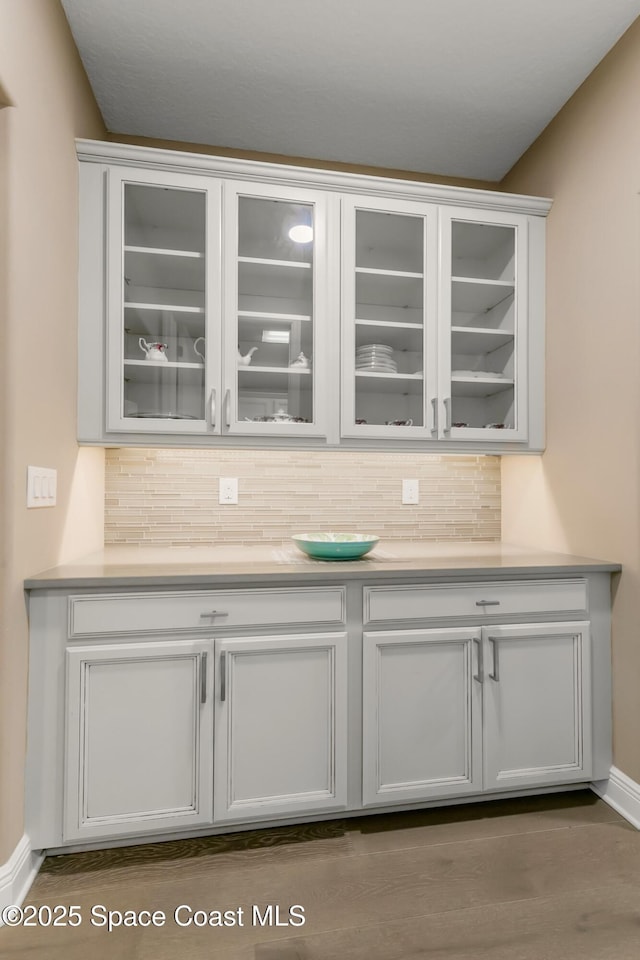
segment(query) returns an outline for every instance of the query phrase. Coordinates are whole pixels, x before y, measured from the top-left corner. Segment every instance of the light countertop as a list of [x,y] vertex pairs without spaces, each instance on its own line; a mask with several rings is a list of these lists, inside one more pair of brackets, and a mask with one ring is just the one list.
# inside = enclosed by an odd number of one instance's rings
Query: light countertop
[[52,568],[25,580],[25,589],[168,586],[180,587],[255,583],[362,580],[385,580],[402,576],[440,581],[450,576],[471,578],[574,575],[591,572],[618,572],[622,567],[616,562],[536,550],[497,542],[442,542],[401,540],[385,541],[364,558],[350,561],[324,561],[311,559],[302,554],[292,543],[174,547],[111,546],[71,563]]

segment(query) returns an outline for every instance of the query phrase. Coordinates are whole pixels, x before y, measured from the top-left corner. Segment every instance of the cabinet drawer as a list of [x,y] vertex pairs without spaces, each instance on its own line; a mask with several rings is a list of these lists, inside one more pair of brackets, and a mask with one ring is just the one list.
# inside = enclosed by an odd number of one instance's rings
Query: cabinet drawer
[[95,595],[69,598],[69,613],[68,634],[70,638],[152,633],[156,634],[204,631],[208,633],[236,627],[285,626],[291,624],[343,624],[345,616],[345,588],[336,586],[329,588],[276,589],[159,593],[144,593],[125,595]]
[[377,587],[364,587],[364,623],[415,620],[476,620],[487,617],[537,616],[547,614],[573,616],[585,614],[587,610],[587,591],[586,580],[566,580],[514,582],[497,582]]

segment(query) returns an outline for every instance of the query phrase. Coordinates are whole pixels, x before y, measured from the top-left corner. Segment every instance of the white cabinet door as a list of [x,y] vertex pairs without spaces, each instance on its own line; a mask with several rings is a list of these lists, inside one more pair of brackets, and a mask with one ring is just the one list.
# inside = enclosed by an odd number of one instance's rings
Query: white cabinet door
[[213,641],[182,641],[100,644],[75,647],[67,651],[67,708],[66,721],[64,841],[183,829],[212,822],[212,799]]
[[589,623],[574,622],[500,626],[483,628],[485,648],[484,719],[485,741],[485,789],[533,786],[587,780],[591,774],[592,752],[591,748],[590,643]]
[[218,672],[215,731],[215,822],[246,821],[346,807],[347,765],[346,694],[347,635],[343,633],[317,634],[216,640]]
[[[331,394],[337,389],[337,356],[329,363],[328,348],[338,335],[336,311],[328,308],[328,275],[327,194],[320,191],[276,185],[227,181],[224,187],[224,255],[225,269],[224,394],[222,402],[223,432],[259,436],[327,436],[327,412]],[[336,370],[336,388],[331,386],[331,373]]]
[[[220,225],[221,183],[212,178],[111,167],[108,173],[107,206],[107,283],[106,430],[133,433],[191,434],[219,432],[215,401],[220,392],[221,304]],[[102,351],[102,344],[96,336],[95,350]]]
[[447,630],[407,630],[364,634],[363,707],[363,805],[375,805],[477,793],[482,787],[480,630],[451,629]]
[[529,218],[523,215],[458,208],[440,207],[440,244],[439,369],[438,374],[439,420],[438,434],[442,439],[495,442],[527,440],[529,423],[528,397],[533,385],[529,380],[529,353],[538,350],[543,338],[542,315],[533,315],[529,295],[529,283],[542,286],[544,278],[530,269],[528,245]]
[[435,430],[437,275],[437,206],[416,202],[368,197],[344,197],[342,201],[343,225],[342,320],[342,373],[343,379],[341,435],[345,437],[402,440],[431,438]]

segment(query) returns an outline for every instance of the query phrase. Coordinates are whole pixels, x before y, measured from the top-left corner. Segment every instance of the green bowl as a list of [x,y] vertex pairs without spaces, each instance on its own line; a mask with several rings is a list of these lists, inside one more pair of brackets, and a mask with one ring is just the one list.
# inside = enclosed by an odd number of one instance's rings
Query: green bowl
[[379,541],[379,537],[368,534],[346,533],[310,533],[294,535],[290,538],[302,552],[315,559],[330,560],[344,560],[359,559],[369,552]]

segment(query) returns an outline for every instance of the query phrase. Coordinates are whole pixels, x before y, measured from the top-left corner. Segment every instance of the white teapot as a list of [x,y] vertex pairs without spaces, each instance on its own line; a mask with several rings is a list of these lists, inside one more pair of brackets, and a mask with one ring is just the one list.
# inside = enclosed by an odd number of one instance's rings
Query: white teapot
[[145,354],[145,359],[149,361],[162,361],[167,362],[168,359],[165,352],[167,348],[167,344],[159,342],[147,342],[144,338],[140,337],[139,340],[139,345],[141,349]]
[[258,348],[253,346],[244,357],[238,348],[237,355],[237,361],[239,365],[243,366],[247,366],[251,364],[253,354]]

